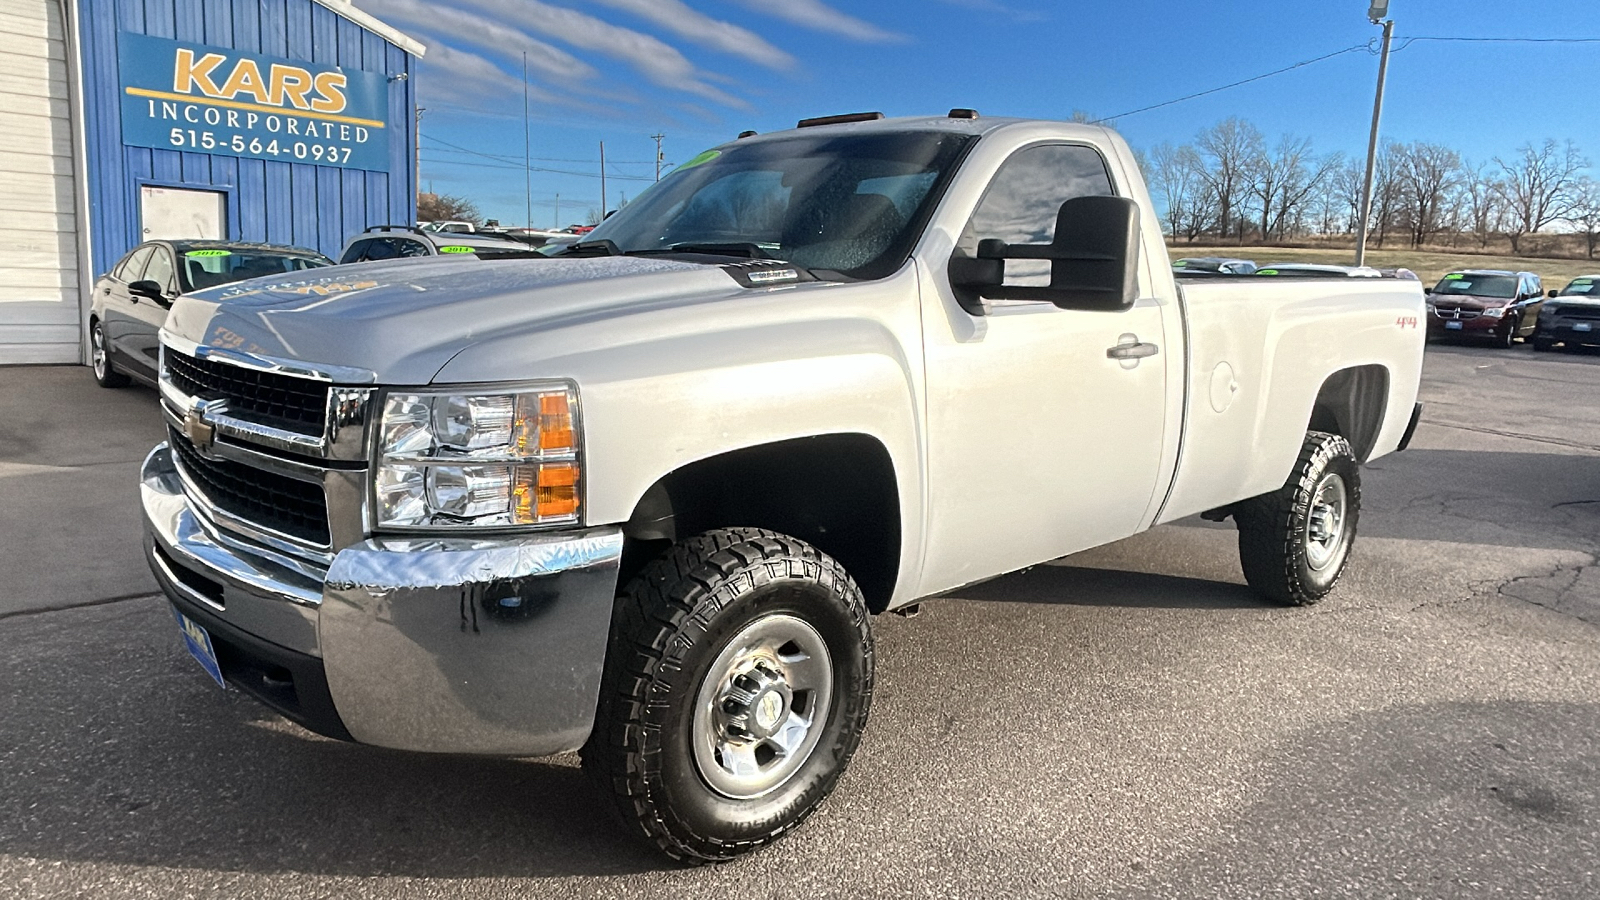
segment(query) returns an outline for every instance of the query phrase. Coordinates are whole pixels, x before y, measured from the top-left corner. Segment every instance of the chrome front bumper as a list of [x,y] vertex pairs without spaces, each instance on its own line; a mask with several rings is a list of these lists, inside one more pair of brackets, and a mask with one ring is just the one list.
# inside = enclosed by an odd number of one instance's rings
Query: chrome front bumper
[[[167,445],[161,444],[147,457],[140,476],[148,559],[169,600],[214,632],[229,681],[322,733],[395,749],[533,757],[579,748],[589,736],[597,703],[622,544],[618,528],[517,537],[428,539],[369,539],[339,551],[327,570],[228,537],[189,505]],[[336,721],[318,720],[315,697],[330,697]],[[274,698],[295,696],[294,681],[308,710]]]

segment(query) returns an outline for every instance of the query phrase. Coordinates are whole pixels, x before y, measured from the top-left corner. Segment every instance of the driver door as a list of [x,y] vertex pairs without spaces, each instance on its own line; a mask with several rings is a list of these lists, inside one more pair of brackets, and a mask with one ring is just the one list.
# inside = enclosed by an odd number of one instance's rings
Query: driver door
[[[1128,536],[1139,528],[1157,488],[1164,437],[1167,383],[1163,356],[1111,359],[1107,350],[1129,342],[1164,343],[1162,304],[1145,290],[1133,308],[1123,312],[1065,311],[1048,302],[989,300],[989,315],[972,316],[956,302],[945,271],[931,276],[938,289],[924,295],[928,433],[929,496],[924,590],[940,591]],[[1116,194],[1104,159],[1092,146],[1044,143],[1019,150],[999,167],[957,245],[969,256],[981,238],[1033,244],[1051,242],[1061,204],[1072,197]],[[1048,284],[1048,262],[1008,260],[1006,284]],[[1181,348],[1160,346],[1156,353],[1181,352]]]

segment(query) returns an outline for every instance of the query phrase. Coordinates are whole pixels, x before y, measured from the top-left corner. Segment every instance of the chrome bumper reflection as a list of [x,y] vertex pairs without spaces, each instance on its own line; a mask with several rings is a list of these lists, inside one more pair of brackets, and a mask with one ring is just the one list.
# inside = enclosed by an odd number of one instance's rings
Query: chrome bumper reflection
[[141,480],[151,564],[167,593],[195,602],[194,593],[161,555],[223,586],[220,601],[207,604],[217,615],[264,640],[321,658],[337,714],[356,741],[400,749],[502,755],[541,755],[580,748],[593,726],[623,539],[617,528],[521,537],[425,540],[371,539],[339,551],[323,578],[289,568],[207,530],[187,503],[165,444],[147,458]]

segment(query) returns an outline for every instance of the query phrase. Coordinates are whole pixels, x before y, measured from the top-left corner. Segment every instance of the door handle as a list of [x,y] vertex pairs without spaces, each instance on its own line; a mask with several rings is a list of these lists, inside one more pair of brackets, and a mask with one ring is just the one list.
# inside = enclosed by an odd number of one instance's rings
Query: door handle
[[1128,343],[1122,343],[1107,349],[1106,354],[1108,358],[1118,360],[1136,360],[1156,355],[1159,351],[1158,344],[1135,341]]

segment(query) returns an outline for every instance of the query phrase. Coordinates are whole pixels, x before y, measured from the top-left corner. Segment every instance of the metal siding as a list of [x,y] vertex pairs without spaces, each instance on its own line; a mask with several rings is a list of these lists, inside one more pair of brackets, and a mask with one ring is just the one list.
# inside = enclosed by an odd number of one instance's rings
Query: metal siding
[[53,0],[3,0],[0,4],[0,41],[11,64],[0,86],[0,123],[4,152],[0,157],[0,298],[0,364],[79,362],[78,226],[66,54],[66,23]]
[[[334,257],[350,235],[370,225],[414,221],[415,88],[412,56],[380,36],[309,0],[78,0],[88,138],[89,198],[94,223],[92,256],[94,272],[102,272],[140,240],[138,197],[141,182],[232,191],[227,215],[231,238],[306,245]],[[122,146],[116,36],[119,30],[240,49],[245,51],[375,71],[390,77],[407,72],[408,80],[391,82],[388,129],[390,174]]]

